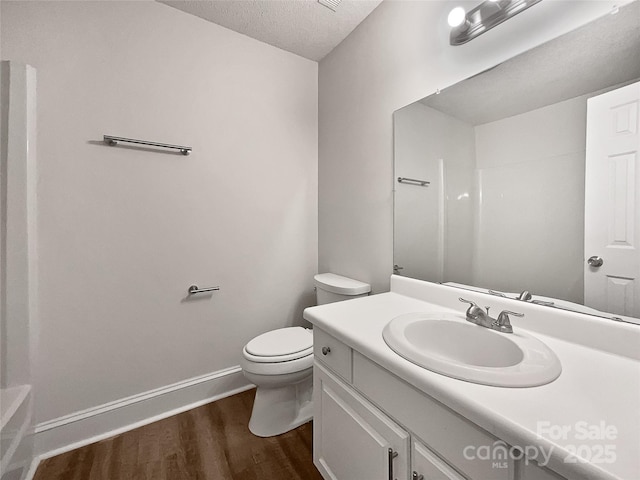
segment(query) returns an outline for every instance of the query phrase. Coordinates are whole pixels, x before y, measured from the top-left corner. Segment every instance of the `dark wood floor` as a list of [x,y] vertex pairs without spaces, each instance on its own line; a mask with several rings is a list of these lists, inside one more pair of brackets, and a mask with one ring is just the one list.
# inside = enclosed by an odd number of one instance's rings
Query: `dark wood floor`
[[248,426],[255,390],[250,390],[72,451],[43,461],[38,468],[33,480],[264,480],[323,480],[312,462],[312,424],[308,423],[283,435],[269,438],[258,438],[249,433]]

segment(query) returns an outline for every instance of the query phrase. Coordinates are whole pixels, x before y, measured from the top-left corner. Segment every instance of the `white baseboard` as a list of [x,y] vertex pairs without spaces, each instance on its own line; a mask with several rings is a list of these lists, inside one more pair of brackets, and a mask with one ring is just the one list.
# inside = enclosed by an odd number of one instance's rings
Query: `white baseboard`
[[241,367],[237,366],[201,376],[81,411],[42,423],[37,425],[35,431],[35,454],[39,461],[113,436],[237,393],[247,390],[254,387],[243,377]]

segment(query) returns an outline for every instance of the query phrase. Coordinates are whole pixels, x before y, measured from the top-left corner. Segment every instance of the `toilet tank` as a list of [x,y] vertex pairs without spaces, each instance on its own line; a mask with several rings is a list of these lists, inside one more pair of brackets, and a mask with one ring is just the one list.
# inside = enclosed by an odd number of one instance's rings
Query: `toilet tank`
[[371,289],[370,285],[359,281],[331,273],[322,273],[314,276],[314,281],[316,288],[317,305],[321,305],[351,299],[368,295]]

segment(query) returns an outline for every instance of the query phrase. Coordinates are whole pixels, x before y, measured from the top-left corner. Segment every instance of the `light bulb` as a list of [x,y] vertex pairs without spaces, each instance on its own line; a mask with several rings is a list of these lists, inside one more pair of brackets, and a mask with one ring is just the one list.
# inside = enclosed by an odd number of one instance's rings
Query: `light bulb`
[[466,20],[466,13],[463,7],[458,6],[452,9],[448,16],[448,23],[450,27],[458,27],[464,24]]

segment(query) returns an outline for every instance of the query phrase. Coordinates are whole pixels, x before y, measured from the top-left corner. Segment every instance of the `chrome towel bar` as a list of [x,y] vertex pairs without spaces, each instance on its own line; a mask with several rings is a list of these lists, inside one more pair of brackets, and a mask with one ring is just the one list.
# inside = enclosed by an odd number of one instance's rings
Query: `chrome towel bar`
[[199,287],[195,285],[191,285],[188,289],[188,294],[190,295],[204,293],[215,291],[219,291],[221,287],[217,286],[213,287],[199,288]]
[[432,182],[415,179],[402,177],[398,177],[397,181],[400,183],[410,184],[415,185],[422,186],[426,187],[430,185],[430,183]]
[[130,143],[153,146],[158,147],[178,150],[184,155],[188,155],[192,152],[192,147],[159,143],[134,139],[104,135],[103,140],[106,144],[110,146],[114,146],[118,144],[118,142]]

